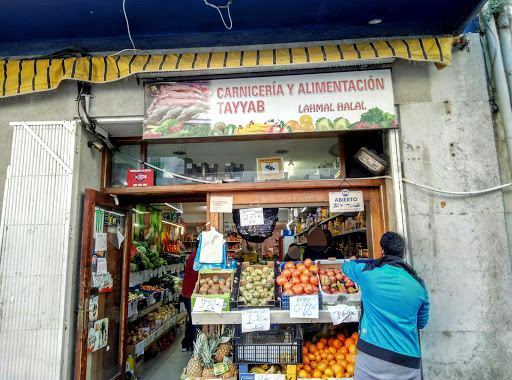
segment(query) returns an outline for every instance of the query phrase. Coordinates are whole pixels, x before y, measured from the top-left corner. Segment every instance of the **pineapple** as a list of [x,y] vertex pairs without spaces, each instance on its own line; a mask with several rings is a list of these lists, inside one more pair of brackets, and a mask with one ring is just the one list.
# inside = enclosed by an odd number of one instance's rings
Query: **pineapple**
[[215,356],[215,363],[219,363],[223,362],[225,356],[226,357],[230,357],[231,355],[232,345],[229,343],[220,343],[219,347]]
[[196,341],[194,343],[194,348],[193,355],[188,364],[186,370],[187,375],[194,378],[197,377],[201,377],[203,370],[203,363],[201,357],[201,353],[205,344],[208,345],[208,340],[206,334],[202,333],[198,333]]
[[203,362],[204,367],[202,373],[202,377],[206,377],[211,378],[215,377],[214,369],[213,367],[215,363],[214,359],[214,355],[218,348],[220,340],[219,336],[214,336],[207,339],[206,338],[206,342],[203,346],[201,350],[200,356]]
[[231,375],[237,377],[238,367],[238,366],[233,363],[232,360],[229,360],[227,363],[229,370],[228,372],[230,372],[234,375]]

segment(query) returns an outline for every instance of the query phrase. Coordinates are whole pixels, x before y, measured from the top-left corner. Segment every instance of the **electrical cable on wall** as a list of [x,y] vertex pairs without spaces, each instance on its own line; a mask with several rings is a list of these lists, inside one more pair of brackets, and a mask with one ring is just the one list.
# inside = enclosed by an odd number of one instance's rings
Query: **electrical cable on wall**
[[126,51],[133,51],[136,53],[137,51],[141,51],[147,54],[149,54],[149,52],[143,50],[137,49],[135,45],[132,37],[131,34],[129,22],[126,11],[125,4],[126,0],[123,0],[122,9],[123,7],[123,12],[125,19],[125,20],[127,27],[128,36],[133,47],[132,49],[124,49],[118,52],[111,55],[111,56],[115,56],[122,53]]
[[[230,10],[229,8],[233,1],[229,0],[227,4],[223,6],[218,6],[210,3],[206,0],[204,0],[205,4],[208,5],[213,8],[217,9],[217,10],[219,13],[223,23],[226,28],[226,29],[231,30],[233,25],[232,19],[230,14]],[[230,23],[230,26],[228,27],[224,19],[224,16],[222,15],[221,8],[227,8],[227,11]]]

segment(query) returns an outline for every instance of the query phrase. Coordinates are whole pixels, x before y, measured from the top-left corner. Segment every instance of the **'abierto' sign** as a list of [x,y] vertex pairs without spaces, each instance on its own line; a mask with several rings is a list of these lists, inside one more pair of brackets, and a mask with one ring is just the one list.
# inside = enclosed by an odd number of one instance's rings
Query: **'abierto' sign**
[[329,210],[331,213],[346,212],[355,212],[364,211],[364,206],[363,191],[350,191],[345,189],[340,192],[329,192]]

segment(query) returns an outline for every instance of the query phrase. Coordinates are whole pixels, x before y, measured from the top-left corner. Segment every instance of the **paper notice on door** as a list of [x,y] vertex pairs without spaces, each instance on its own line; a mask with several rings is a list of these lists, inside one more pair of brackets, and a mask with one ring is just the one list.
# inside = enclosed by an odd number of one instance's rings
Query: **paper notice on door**
[[95,240],[95,251],[106,251],[107,249],[107,233],[96,233]]
[[96,274],[98,275],[102,275],[107,273],[107,259],[98,257],[97,260],[97,270]]
[[232,213],[233,199],[233,197],[229,197],[211,196],[210,201],[210,212],[225,213]]
[[125,237],[119,230],[117,230],[115,235],[116,239],[116,243],[117,249],[120,249],[121,247],[122,242],[124,241]]

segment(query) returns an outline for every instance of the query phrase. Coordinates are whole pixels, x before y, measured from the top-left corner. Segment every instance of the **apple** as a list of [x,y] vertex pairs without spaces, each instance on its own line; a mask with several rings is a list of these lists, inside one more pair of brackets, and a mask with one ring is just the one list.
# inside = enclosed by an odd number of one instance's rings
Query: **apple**
[[328,276],[331,277],[329,276],[334,276],[335,274],[333,270],[328,270],[327,273]]
[[337,280],[335,276],[328,276],[328,277],[331,282],[336,283]]
[[346,275],[342,278],[343,282],[347,282],[352,280],[347,276]]
[[345,287],[350,288],[350,287],[354,287],[355,284],[353,283],[355,282],[349,281],[345,283]]
[[333,294],[334,292],[338,292],[339,291],[335,288],[334,287],[330,288],[330,293]]
[[322,285],[322,290],[325,292],[329,292],[330,288],[329,285]]
[[321,279],[321,283],[322,285],[326,285],[330,286],[332,282],[329,278],[330,277],[324,276]]
[[347,289],[344,288],[339,290],[340,293],[344,293],[348,294],[348,293]]
[[338,281],[342,281],[343,277],[344,276],[340,273],[336,273],[335,276],[336,280]]
[[335,274],[341,274],[342,273],[341,269],[336,269],[334,270]]
[[326,270],[324,269],[320,269],[319,272],[320,277],[321,276],[326,275]]

